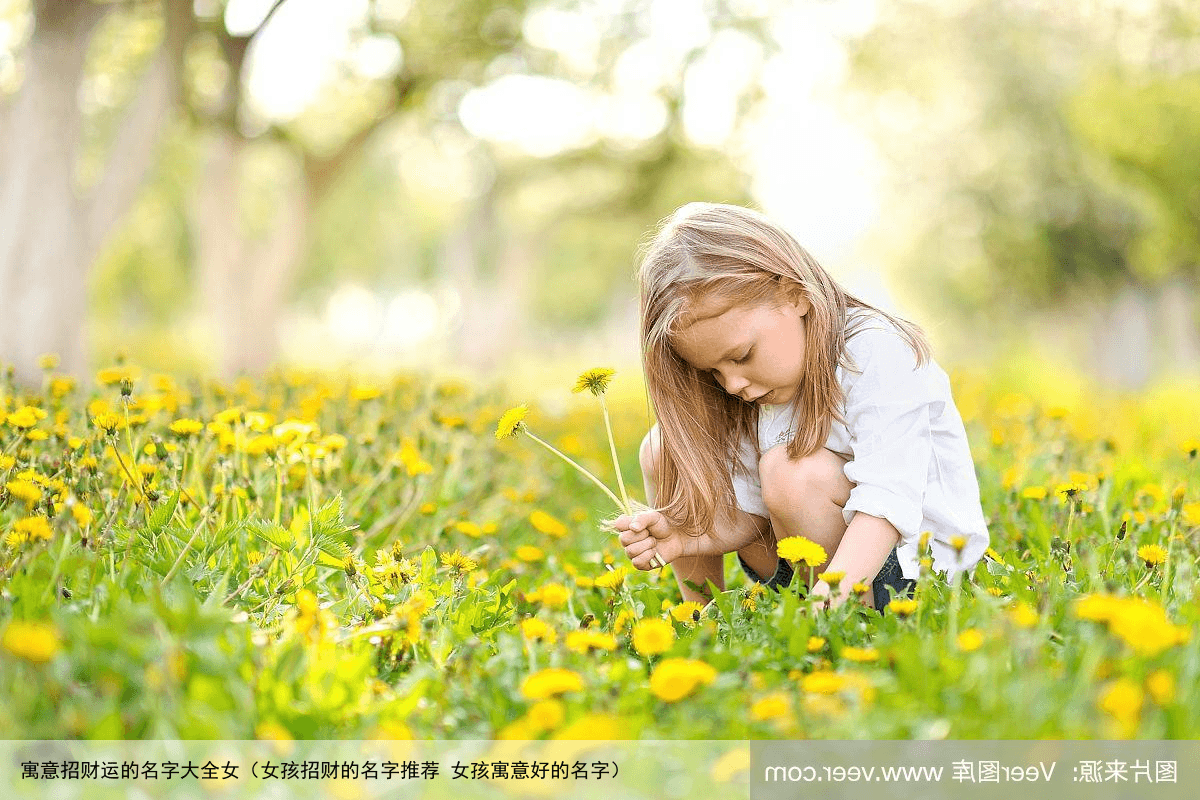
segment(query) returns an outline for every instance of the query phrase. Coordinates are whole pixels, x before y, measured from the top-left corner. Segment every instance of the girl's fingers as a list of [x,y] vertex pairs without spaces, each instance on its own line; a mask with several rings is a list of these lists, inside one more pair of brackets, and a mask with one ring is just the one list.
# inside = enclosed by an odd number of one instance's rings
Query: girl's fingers
[[652,570],[660,567],[662,564],[655,550],[651,547],[637,557],[632,559],[633,566],[638,569],[644,571]]
[[631,560],[635,560],[644,554],[654,550],[655,543],[653,539],[649,538],[636,542],[630,544],[625,547],[625,551],[627,555]]
[[646,511],[635,516],[630,523],[629,527],[630,529],[639,531],[658,528],[663,527],[665,519],[660,512],[654,511]]
[[632,518],[628,515],[622,515],[616,519],[613,523],[614,528],[618,530],[624,531],[629,529]]
[[622,546],[627,546],[637,542],[653,540],[647,533],[630,530],[621,533],[618,538]]

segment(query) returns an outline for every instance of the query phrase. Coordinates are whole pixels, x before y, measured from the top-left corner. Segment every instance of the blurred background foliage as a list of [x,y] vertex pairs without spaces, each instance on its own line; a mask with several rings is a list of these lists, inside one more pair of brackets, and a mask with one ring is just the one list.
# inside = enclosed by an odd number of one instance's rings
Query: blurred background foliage
[[[229,375],[260,370],[278,360],[383,369],[414,362],[481,371],[560,353],[632,366],[637,356],[634,269],[637,244],[657,220],[691,199],[755,204],[784,221],[850,289],[926,324],[946,361],[985,363],[1022,353],[1060,361],[1122,386],[1138,387],[1167,371],[1194,372],[1200,360],[1196,299],[1200,236],[1200,7],[1183,0],[1098,0],[1068,6],[1035,0],[501,0],[362,0],[333,4],[304,0],[0,0],[0,358],[34,381],[39,353],[59,352],[66,368],[81,373],[122,353],[151,367],[190,367]],[[823,127],[825,106],[870,143],[866,151],[837,137],[793,134]],[[840,203],[836,190],[873,193],[856,219]],[[832,77],[815,86],[805,67]]]

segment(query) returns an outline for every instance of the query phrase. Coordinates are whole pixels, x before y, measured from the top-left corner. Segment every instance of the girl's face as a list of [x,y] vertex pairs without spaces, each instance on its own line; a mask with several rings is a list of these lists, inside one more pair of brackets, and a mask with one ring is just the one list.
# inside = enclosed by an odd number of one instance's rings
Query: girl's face
[[796,396],[802,379],[806,340],[805,318],[811,307],[806,299],[796,299],[773,308],[769,305],[731,305],[718,297],[699,302],[690,310],[697,319],[672,338],[672,345],[679,356],[696,369],[711,373],[724,391],[749,402],[780,404],[788,403]]

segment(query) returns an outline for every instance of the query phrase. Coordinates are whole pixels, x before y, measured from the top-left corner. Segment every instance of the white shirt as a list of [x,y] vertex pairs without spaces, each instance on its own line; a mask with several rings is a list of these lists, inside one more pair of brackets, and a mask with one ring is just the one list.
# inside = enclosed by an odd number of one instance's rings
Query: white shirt
[[[847,526],[857,511],[888,520],[902,536],[896,553],[905,578],[919,576],[919,539],[928,530],[934,568],[949,575],[973,566],[989,547],[989,535],[980,504],[978,485],[963,423],[953,401],[946,373],[931,359],[917,370],[915,354],[894,326],[884,318],[854,308],[850,312],[870,314],[870,319],[847,342],[847,350],[860,373],[839,365],[835,372],[845,398],[845,425],[834,420],[825,447],[850,459],[843,469],[853,488],[842,512]],[[735,473],[733,481],[738,507],[745,511],[770,518],[762,498],[754,449],[746,441],[738,454],[750,477]],[[786,405],[761,405],[759,415],[759,444],[762,452],[791,441],[795,401]],[[967,543],[959,556],[949,541],[962,535]]]

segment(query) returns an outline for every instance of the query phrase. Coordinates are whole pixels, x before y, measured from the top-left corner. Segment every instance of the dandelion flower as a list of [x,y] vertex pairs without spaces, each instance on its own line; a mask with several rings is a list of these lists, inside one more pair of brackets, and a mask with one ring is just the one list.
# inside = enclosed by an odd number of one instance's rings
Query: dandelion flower
[[804,676],[801,680],[801,689],[808,693],[830,695],[836,693],[846,686],[846,679],[841,675],[827,671],[818,671]]
[[815,636],[810,636],[807,642],[806,648],[808,653],[817,653],[826,645],[826,638]]
[[780,539],[777,544],[777,551],[780,558],[796,563],[803,563],[810,567],[820,566],[826,559],[826,552],[822,546],[804,537],[794,536]]
[[912,615],[917,609],[917,601],[913,599],[898,599],[890,601],[887,608],[899,617],[907,617]]
[[565,719],[565,706],[561,701],[554,699],[546,699],[535,702],[530,708],[527,714],[528,721],[535,729],[548,731],[559,727]]
[[982,646],[984,639],[983,634],[977,629],[971,628],[961,632],[957,637],[956,643],[959,649],[964,652],[971,652],[978,649]]
[[562,538],[568,532],[566,526],[561,522],[546,512],[539,510],[535,510],[529,515],[529,520],[535,529],[542,533],[555,539]]
[[599,588],[605,589],[616,590],[620,588],[623,584],[628,572],[627,568],[623,566],[605,572],[594,580],[594,585]]
[[704,605],[695,601],[686,601],[673,606],[670,610],[670,615],[677,621],[683,623],[691,623],[698,622],[704,611]]
[[17,657],[33,663],[42,664],[49,662],[62,648],[57,628],[52,624],[37,622],[11,621],[0,637],[0,648]]
[[47,412],[42,409],[31,406],[23,406],[7,416],[7,424],[12,427],[19,429],[26,429],[34,427],[40,420],[46,418]]
[[509,409],[500,417],[495,433],[495,439],[500,440],[512,437],[524,427],[524,420],[529,411],[528,405],[523,404]]
[[691,694],[698,688],[712,683],[717,678],[717,671],[710,665],[700,660],[677,658],[668,658],[656,666],[650,678],[650,689],[655,696],[667,702],[676,702]]
[[31,481],[23,479],[19,479],[6,482],[5,487],[11,497],[24,501],[28,506],[32,506],[40,500],[43,494],[40,488]]
[[118,416],[110,412],[104,412],[93,417],[92,422],[94,426],[102,430],[107,434],[113,434],[120,425],[121,421]]
[[440,558],[442,564],[461,574],[472,572],[477,568],[477,563],[457,550],[451,553],[443,553]]
[[1176,693],[1176,686],[1174,676],[1165,669],[1158,669],[1146,677],[1146,687],[1154,702],[1161,707],[1169,706],[1174,700]]
[[543,621],[535,618],[529,618],[521,622],[521,629],[522,633],[526,638],[551,644],[556,640],[556,634],[553,628]]
[[566,605],[570,596],[570,590],[565,586],[559,583],[549,583],[542,587],[538,592],[538,597],[543,605],[549,608],[558,608]]
[[845,571],[825,571],[820,573],[816,576],[818,580],[824,581],[832,588],[836,588],[840,582],[845,578]]
[[568,650],[584,655],[594,651],[612,652],[617,646],[616,638],[609,634],[590,630],[575,630],[566,635],[565,644]]
[[1128,678],[1121,678],[1106,685],[1100,696],[1098,703],[1100,709],[1112,716],[1121,726],[1126,735],[1131,735],[1136,731],[1145,694],[1140,686]]
[[861,647],[847,646],[842,649],[841,654],[842,658],[855,662],[862,663],[867,663],[877,661],[879,657],[879,653],[875,648],[869,647],[859,648]]
[[1138,557],[1143,560],[1148,568],[1152,568],[1165,562],[1168,556],[1166,549],[1156,544],[1148,544],[1138,548],[1137,553]]
[[790,704],[788,694],[781,692],[777,692],[766,696],[755,702],[750,709],[750,716],[753,721],[765,721],[786,717],[790,711]]
[[673,628],[670,623],[660,619],[644,619],[635,624],[632,631],[632,641],[635,651],[644,656],[657,655],[667,651],[673,646],[676,636]]
[[615,369],[605,368],[594,368],[581,373],[573,389],[573,393],[580,393],[587,390],[597,397],[605,392],[612,377],[615,373]]
[[532,563],[542,560],[545,556],[544,551],[539,547],[528,545],[522,545],[517,548],[515,552],[516,557],[523,562]]

